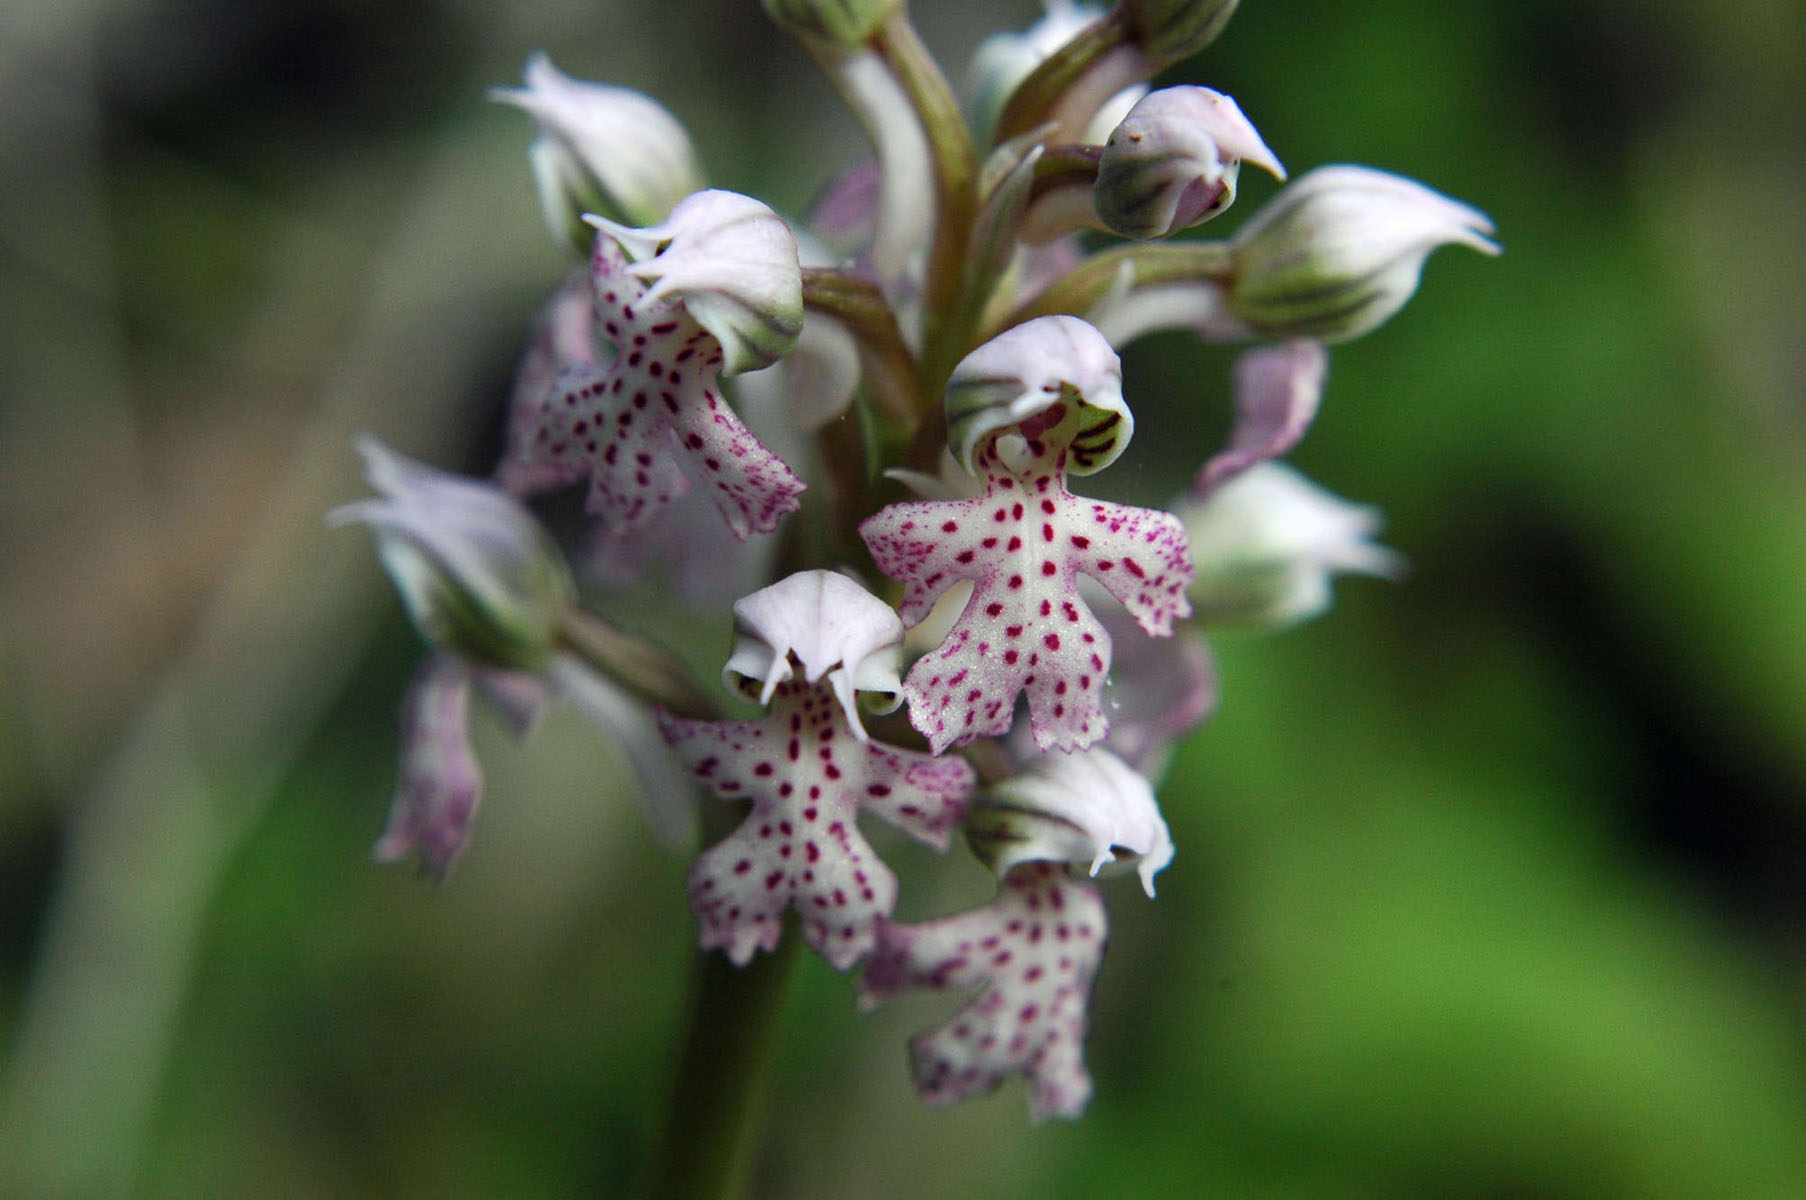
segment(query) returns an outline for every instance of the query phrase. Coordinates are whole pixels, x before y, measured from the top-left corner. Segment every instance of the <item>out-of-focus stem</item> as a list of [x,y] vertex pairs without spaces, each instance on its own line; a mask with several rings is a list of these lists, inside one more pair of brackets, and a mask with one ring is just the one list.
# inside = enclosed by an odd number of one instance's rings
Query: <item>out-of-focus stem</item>
[[935,177],[936,221],[923,294],[924,329],[921,374],[923,395],[937,408],[940,392],[953,365],[968,350],[960,336],[950,338],[941,323],[957,309],[977,204],[977,155],[973,142],[950,86],[903,10],[887,20],[872,44],[904,88],[929,140]]
[[737,968],[721,953],[700,953],[694,967],[688,1032],[666,1121],[665,1134],[649,1194],[659,1200],[734,1200],[745,1195],[764,1120],[783,1009],[797,954],[798,935],[790,928],[773,954],[758,956],[744,968]]
[[1008,315],[995,329],[984,331],[987,336],[1040,316],[1059,314],[1083,315],[1112,288],[1126,263],[1133,269],[1132,286],[1145,287],[1184,281],[1221,281],[1227,279],[1232,268],[1228,245],[1220,242],[1188,242],[1153,245],[1131,244],[1092,255],[1066,276]]
[[627,691],[678,716],[700,719],[716,719],[721,714],[717,705],[693,682],[680,662],[650,641],[619,631],[588,612],[574,607],[566,610],[557,632],[558,645]]
[[804,304],[841,322],[854,335],[868,369],[865,373],[875,415],[887,436],[908,436],[924,406],[915,394],[917,365],[884,295],[875,283],[834,269],[804,268],[803,275]]

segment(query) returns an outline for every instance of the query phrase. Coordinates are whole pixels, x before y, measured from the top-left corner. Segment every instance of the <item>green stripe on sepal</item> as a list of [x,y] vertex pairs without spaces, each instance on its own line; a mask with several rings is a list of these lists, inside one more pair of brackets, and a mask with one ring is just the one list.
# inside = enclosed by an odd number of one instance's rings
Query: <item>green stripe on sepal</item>
[[1075,317],[1060,315],[1035,318],[1000,334],[968,355],[954,370],[945,396],[950,448],[968,472],[974,469],[974,455],[983,441],[1011,430],[1031,439],[1069,445],[1067,468],[1073,474],[1089,474],[1107,467],[1126,447],[1133,431],[1133,417],[1122,395],[1120,360],[1098,329]]

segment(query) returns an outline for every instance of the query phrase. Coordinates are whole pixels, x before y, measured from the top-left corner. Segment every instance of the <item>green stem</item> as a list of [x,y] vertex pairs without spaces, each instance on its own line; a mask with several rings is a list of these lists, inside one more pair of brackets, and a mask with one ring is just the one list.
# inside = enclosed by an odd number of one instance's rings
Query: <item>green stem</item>
[[[1121,47],[1131,41],[1131,32],[1126,15],[1117,8],[1079,33],[1057,52],[1042,62],[1013,92],[999,118],[993,144],[1001,144],[1030,131],[1052,118],[1062,101],[1070,98],[1081,79]],[[1061,140],[1077,140],[1075,136]]]
[[909,20],[905,9],[888,19],[872,43],[901,84],[917,114],[929,142],[935,179],[937,216],[923,296],[924,324],[921,392],[936,408],[948,373],[967,347],[947,342],[939,323],[957,308],[977,206],[977,151],[951,88]]
[[565,611],[556,634],[559,649],[567,650],[599,674],[643,700],[683,717],[712,720],[720,715],[719,707],[691,678],[681,663],[654,643],[618,630],[586,611],[573,606]]
[[986,337],[1036,317],[1057,314],[1083,315],[1111,289],[1124,263],[1132,264],[1132,287],[1147,287],[1183,281],[1224,282],[1233,270],[1228,243],[1196,241],[1152,245],[1130,244],[1092,255],[1071,272],[1003,319],[998,330],[984,330]]
[[867,369],[874,414],[887,438],[906,438],[915,425],[924,403],[915,395],[917,363],[901,333],[894,314],[876,283],[830,268],[804,268],[803,273],[803,295],[806,308],[819,311],[841,322],[853,334]]
[[775,954],[758,956],[744,968],[735,968],[722,953],[700,953],[693,971],[689,1029],[650,1194],[660,1200],[732,1200],[744,1196],[761,1139],[779,1027],[797,956],[798,930],[787,928]]

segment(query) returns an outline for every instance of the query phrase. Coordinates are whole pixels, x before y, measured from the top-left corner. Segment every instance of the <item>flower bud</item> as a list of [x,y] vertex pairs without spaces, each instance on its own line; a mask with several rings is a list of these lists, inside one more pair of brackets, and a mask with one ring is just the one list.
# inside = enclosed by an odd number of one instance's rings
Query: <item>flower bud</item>
[[[1099,24],[1107,15],[1102,9],[1070,0],[1047,0],[1043,17],[1020,33],[996,33],[983,40],[974,53],[968,79],[974,127],[981,130],[991,130],[1017,87],[1025,81],[1038,67],[1084,31]],[[1124,88],[1130,105],[1146,90],[1137,83]],[[1118,109],[1116,97],[1100,96],[1096,99],[1118,114],[1126,110],[1127,104]],[[1099,131],[1097,141],[1117,122],[1112,122]]]
[[976,854],[1002,878],[1015,866],[1033,861],[1083,865],[1092,877],[1108,866],[1136,870],[1149,897],[1154,894],[1153,877],[1173,859],[1174,847],[1148,781],[1107,750],[1094,749],[1038,755],[1019,773],[998,784],[975,800],[967,818],[968,837]]
[[764,8],[773,21],[794,34],[847,51],[857,50],[875,33],[882,24],[903,7],[903,0],[764,0]]
[[1402,177],[1359,166],[1333,166],[1316,169],[1285,188],[1242,229],[1231,243],[1233,279],[1229,305],[1236,316],[1254,330],[1271,337],[1316,337],[1330,342],[1349,339],[1371,331],[1398,310],[1415,291],[1425,258],[1438,246],[1457,242],[1493,256],[1501,249],[1486,236],[1493,228],[1485,214]]
[[662,220],[679,200],[704,186],[702,171],[687,133],[673,115],[650,98],[629,89],[574,80],[559,71],[542,51],[531,56],[525,70],[525,88],[491,88],[490,98],[523,108],[537,120],[539,132],[529,151],[544,219],[555,240],[569,244],[580,255],[586,255],[593,234],[581,223],[583,213],[593,212],[637,226]]
[[1382,523],[1373,509],[1348,503],[1315,485],[1287,466],[1263,461],[1228,479],[1202,500],[1182,502],[1175,510],[1185,525],[1197,574],[1187,592],[1201,621],[1282,627],[1322,614],[1332,603],[1330,580],[1334,573],[1356,572],[1390,578],[1402,571],[1402,560],[1396,552],[1368,541]]
[[1112,231],[1134,238],[1163,237],[1211,219],[1233,203],[1241,163],[1247,160],[1283,180],[1285,171],[1231,97],[1204,87],[1181,86],[1158,90],[1141,99],[1104,143],[1093,196],[1098,215]]
[[1066,468],[1074,474],[1090,474],[1110,464],[1126,446],[1133,431],[1133,418],[1121,393],[1121,361],[1100,332],[1079,318],[1061,315],[1036,318],[1008,330],[980,346],[958,364],[949,381],[945,402],[950,446],[968,471],[973,470],[975,450],[986,437],[1013,427],[1031,424],[1061,404],[1068,406],[1058,425],[1075,448]]
[[728,376],[774,363],[794,348],[803,324],[801,271],[796,240],[785,221],[761,201],[734,192],[707,189],[683,199],[660,224],[636,230],[594,215],[585,219],[619,244],[632,262],[626,273],[651,283],[641,300],[648,304],[669,297],[679,299],[687,312],[722,344],[721,375]]
[[1120,9],[1127,15],[1138,45],[1152,57],[1161,62],[1175,62],[1199,52],[1215,40],[1237,8],[1238,0],[1121,0]]
[[327,515],[331,526],[363,521],[376,533],[378,551],[416,626],[429,642],[453,650],[475,666],[515,670],[540,668],[549,659],[560,618],[574,600],[574,586],[558,549],[528,511],[499,487],[437,471],[396,453],[366,434],[356,441],[368,481],[382,496],[341,506]]

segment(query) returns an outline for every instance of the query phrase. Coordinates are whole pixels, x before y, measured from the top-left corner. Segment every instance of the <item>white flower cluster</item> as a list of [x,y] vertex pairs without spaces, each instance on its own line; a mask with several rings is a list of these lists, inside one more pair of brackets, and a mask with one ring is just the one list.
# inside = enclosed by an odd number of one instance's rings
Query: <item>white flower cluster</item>
[[[741,964],[797,935],[840,971],[863,966],[858,992],[870,1004],[913,987],[973,993],[964,1008],[913,1044],[917,1086],[928,1103],[948,1103],[1024,1076],[1036,1116],[1077,1116],[1092,1093],[1082,1054],[1091,986],[1107,935],[1099,876],[1133,870],[1149,895],[1175,849],[1155,796],[1168,745],[1206,719],[1216,700],[1202,630],[1218,622],[1283,626],[1324,611],[1333,573],[1395,574],[1398,556],[1370,542],[1379,522],[1278,464],[1318,411],[1331,342],[1367,333],[1410,298],[1430,251],[1450,242],[1496,253],[1484,216],[1411,181],[1362,167],[1321,167],[1290,183],[1226,241],[1178,238],[1231,208],[1244,163],[1285,179],[1284,169],[1233,98],[1195,85],[1148,91],[1153,74],[1212,41],[1236,5],[1228,0],[1128,0],[1105,12],[1060,0],[1038,27],[984,43],[966,115],[897,0],[769,0],[772,16],[797,34],[872,136],[874,157],[827,186],[816,212],[795,221],[746,196],[706,188],[700,160],[679,123],[647,96],[569,79],[535,54],[522,87],[495,93],[535,119],[531,160],[548,226],[583,262],[549,297],[513,391],[509,443],[492,482],[455,481],[370,444],[364,452],[381,499],[346,506],[339,518],[369,523],[435,657],[411,700],[402,776],[379,856],[418,852],[441,875],[462,846],[482,788],[463,730],[469,682],[525,711],[553,693],[576,699],[629,742],[674,837],[689,826],[679,772],[733,817],[691,867],[686,884],[702,943]],[[1108,468],[1136,431],[1117,350],[1133,337],[1173,327],[1217,341],[1251,341],[1235,372],[1235,429],[1170,513],[1076,495],[1070,481]],[[630,578],[738,630],[723,682],[762,713],[731,718],[665,648],[602,623],[580,601]],[[997,898],[979,910],[913,926],[891,919],[901,882],[858,829],[865,812],[940,850],[956,831],[998,878]],[[521,504],[541,492],[576,485],[596,530],[574,572]],[[896,479],[924,482],[924,498],[900,497]]]

